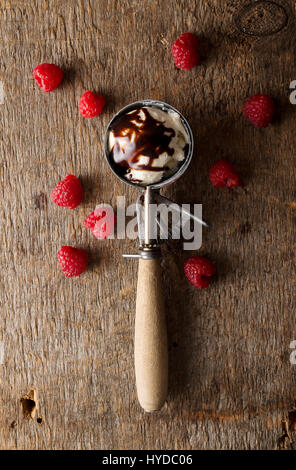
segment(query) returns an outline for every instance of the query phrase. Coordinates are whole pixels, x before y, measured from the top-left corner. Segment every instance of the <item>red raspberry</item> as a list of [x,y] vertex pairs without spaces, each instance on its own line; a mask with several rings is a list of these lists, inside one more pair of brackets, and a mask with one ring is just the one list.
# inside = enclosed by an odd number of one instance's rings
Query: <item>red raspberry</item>
[[275,106],[273,100],[268,95],[262,94],[257,94],[247,99],[244,104],[243,111],[244,116],[256,126],[259,127],[267,127],[271,123],[273,115],[275,110]]
[[86,251],[69,246],[62,246],[58,253],[58,260],[60,264],[62,270],[64,274],[68,277],[72,277],[80,275],[85,270],[88,263],[88,254]]
[[193,256],[195,257],[190,258],[185,262],[184,267],[184,271],[187,278],[192,285],[198,288],[202,289],[208,287],[210,283],[210,277],[216,273],[216,266],[206,258],[198,256]]
[[90,91],[86,91],[81,97],[80,99],[79,106],[79,110],[82,115],[86,118],[90,118],[100,115],[106,103],[106,100],[104,96]]
[[226,187],[231,188],[240,185],[239,178],[233,165],[225,159],[221,159],[212,165],[209,172],[209,176],[212,183],[214,187]]
[[83,189],[79,180],[76,176],[70,174],[65,177],[65,179],[58,183],[51,193],[51,197],[54,203],[60,206],[65,207],[72,209],[76,208],[80,204],[82,200],[83,194]]
[[97,221],[101,219],[95,216],[95,210],[88,215],[84,221],[84,226],[92,231],[93,231],[94,228]]
[[59,86],[63,79],[63,72],[61,68],[54,64],[44,63],[35,67],[33,71],[33,75],[37,83],[41,89],[45,92],[49,92],[55,90]]
[[183,33],[172,45],[171,52],[176,66],[181,69],[188,70],[195,66],[199,64],[198,41],[197,37],[191,33]]
[[102,207],[98,207],[92,212],[87,217],[84,222],[84,226],[90,230],[96,238],[101,239],[105,239],[111,235],[112,235],[114,227],[114,214],[112,209],[108,207]]

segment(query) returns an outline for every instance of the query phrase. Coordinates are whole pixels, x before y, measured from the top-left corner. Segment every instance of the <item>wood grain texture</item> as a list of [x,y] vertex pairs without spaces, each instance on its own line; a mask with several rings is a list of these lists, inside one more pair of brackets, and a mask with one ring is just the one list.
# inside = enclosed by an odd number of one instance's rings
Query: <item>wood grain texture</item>
[[[295,108],[289,102],[289,83],[295,79],[295,1],[275,1],[287,11],[288,22],[281,31],[270,36],[247,35],[237,29],[234,20],[247,1],[128,0],[26,1],[0,0],[0,79],[4,85],[4,104],[0,104],[1,253],[0,338],[5,354],[0,369],[1,425],[1,449],[269,449],[294,446],[292,411],[296,397],[295,367],[289,363],[290,341],[296,339],[295,316]],[[133,354],[134,321],[137,262],[121,259],[121,253],[134,250],[137,242],[117,240],[97,242],[81,223],[99,201],[116,205],[116,196],[126,194],[128,203],[134,201],[137,193],[112,177],[104,160],[102,148],[104,130],[113,113],[130,102],[147,97],[171,103],[185,115],[192,127],[197,145],[187,177],[167,189],[165,194],[180,202],[202,202],[204,216],[213,226],[205,232],[201,252],[217,262],[218,277],[209,290],[197,291],[185,281],[182,266],[186,256],[179,243],[165,245],[163,264],[168,319],[170,376],[168,404],[156,415],[144,415],[136,399]],[[278,110],[274,124],[266,129],[257,129],[243,119],[241,109],[246,96],[264,91],[275,98]],[[175,70],[170,54],[170,43],[183,31],[196,31],[200,39],[201,65],[189,72]],[[247,192],[229,192],[210,187],[207,170],[216,159],[227,156],[236,165],[245,182]],[[80,177],[87,194],[75,212],[52,205],[49,192],[68,172]],[[56,253],[63,243],[89,249],[92,261],[86,273],[77,279],[66,279],[57,266]],[[46,95],[37,88],[31,75],[33,67],[44,61],[56,63],[67,71],[60,89]],[[78,113],[77,102],[86,88],[106,94],[109,103],[101,117],[86,121]],[[23,418],[20,398],[35,389],[39,404],[34,419]],[[261,17],[252,16],[250,21],[266,21]]]

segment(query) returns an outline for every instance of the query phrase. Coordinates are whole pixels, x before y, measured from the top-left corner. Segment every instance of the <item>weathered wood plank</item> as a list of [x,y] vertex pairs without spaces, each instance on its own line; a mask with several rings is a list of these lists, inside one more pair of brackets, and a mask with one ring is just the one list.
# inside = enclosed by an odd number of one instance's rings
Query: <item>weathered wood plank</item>
[[[0,206],[1,242],[1,340],[4,347],[4,362],[1,366],[1,449],[148,449],[220,449],[275,448],[282,433],[282,421],[295,401],[295,371],[289,360],[289,342],[296,338],[294,313],[295,265],[295,112],[289,101],[289,82],[295,78],[294,2],[275,2],[284,6],[289,20],[283,30],[271,36],[248,36],[237,30],[233,23],[244,3],[236,0],[192,2],[171,0],[123,1],[36,1],[2,0],[0,11],[0,80],[4,82],[5,98],[0,110],[1,202]],[[164,248],[164,280],[167,299],[170,353],[170,393],[167,405],[158,415],[144,415],[136,401],[133,362],[133,335],[137,263],[121,259],[121,252],[134,250],[135,242],[115,240],[98,243],[82,225],[84,218],[98,202],[116,203],[116,196],[126,194],[128,203],[135,200],[136,192],[125,187],[111,176],[103,158],[102,147],[104,131],[113,113],[129,102],[148,97],[167,101],[182,111],[191,124],[196,140],[196,152],[186,178],[166,190],[166,194],[179,201],[203,202],[204,216],[214,227],[205,233],[201,252],[217,262],[218,274],[216,282],[206,292],[194,290],[183,278],[182,263],[189,253],[181,253],[179,245],[170,244]],[[256,129],[244,121],[240,111],[245,98],[259,91],[270,93],[278,102],[278,115],[274,124],[265,130]],[[177,35],[187,30],[196,32],[201,40],[202,63],[198,68],[184,73],[174,69],[170,55],[170,45]],[[232,193],[212,188],[207,177],[210,164],[224,155],[236,164],[246,184],[247,193]],[[74,211],[58,208],[51,203],[49,196],[51,188],[70,171],[80,177],[86,190],[84,202]],[[89,250],[93,261],[87,272],[79,278],[66,280],[56,264],[56,252],[62,244],[72,244]],[[43,94],[35,85],[31,75],[33,67],[43,61],[58,63],[68,72],[61,88],[50,94]],[[103,92],[108,98],[108,105],[101,117],[86,121],[79,115],[77,105],[80,95],[87,89]],[[38,408],[34,419],[23,418],[20,399],[32,389],[37,391]]]

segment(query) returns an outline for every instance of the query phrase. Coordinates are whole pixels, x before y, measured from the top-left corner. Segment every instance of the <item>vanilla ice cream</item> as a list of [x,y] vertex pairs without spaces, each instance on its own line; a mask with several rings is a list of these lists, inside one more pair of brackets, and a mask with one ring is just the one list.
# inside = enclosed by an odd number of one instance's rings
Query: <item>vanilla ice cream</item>
[[187,155],[190,140],[187,132],[178,113],[171,110],[165,111],[154,106],[147,106],[138,108],[117,117],[111,125],[108,140],[109,151],[112,165],[116,172],[127,179],[144,186],[154,184],[166,179],[176,172]]

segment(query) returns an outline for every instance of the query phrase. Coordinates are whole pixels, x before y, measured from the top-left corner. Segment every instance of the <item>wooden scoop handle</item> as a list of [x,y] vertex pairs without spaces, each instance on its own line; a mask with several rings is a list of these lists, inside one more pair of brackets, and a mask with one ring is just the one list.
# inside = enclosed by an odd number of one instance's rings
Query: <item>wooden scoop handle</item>
[[137,394],[140,404],[145,411],[150,412],[155,411],[160,409],[164,403],[167,395],[168,369],[167,335],[163,291],[161,275],[160,258],[150,260],[139,259],[135,328],[135,363]]

